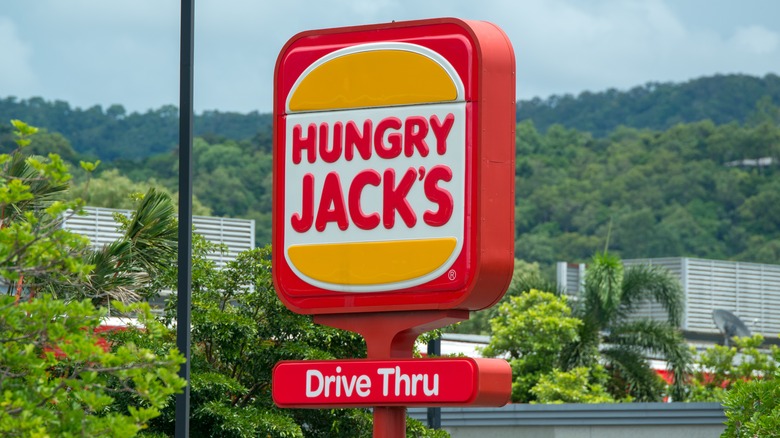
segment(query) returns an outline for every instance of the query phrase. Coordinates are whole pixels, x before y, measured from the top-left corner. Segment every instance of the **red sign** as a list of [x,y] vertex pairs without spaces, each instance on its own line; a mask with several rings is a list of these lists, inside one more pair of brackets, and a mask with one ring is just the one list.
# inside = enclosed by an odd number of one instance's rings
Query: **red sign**
[[274,161],[273,274],[280,299],[293,311],[312,314],[445,309],[477,310],[490,306],[502,296],[511,278],[514,255],[514,168],[515,146],[514,57],[510,42],[501,30],[490,23],[447,19],[429,20],[303,32],[293,37],[283,48],[276,64],[274,116]]
[[273,400],[279,407],[305,407],[410,406],[454,406],[461,405],[484,406],[504,406],[509,400],[511,389],[511,369],[506,361],[497,359],[449,358],[445,359],[370,360],[312,361],[284,361],[277,364],[273,372]]

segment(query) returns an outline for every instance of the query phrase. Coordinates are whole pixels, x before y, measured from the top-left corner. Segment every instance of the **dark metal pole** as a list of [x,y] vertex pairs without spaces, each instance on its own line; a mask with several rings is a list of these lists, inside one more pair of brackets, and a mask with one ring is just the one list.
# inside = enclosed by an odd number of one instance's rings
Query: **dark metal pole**
[[[441,408],[437,407],[433,408],[427,408],[427,416],[428,426],[432,429],[441,429]],[[428,357],[439,356],[441,355],[441,338],[437,338],[430,341],[427,346],[427,351]]]
[[187,361],[180,367],[179,376],[185,379],[187,384],[182,393],[177,395],[175,411],[175,438],[189,438],[190,401],[191,315],[192,198],[192,160],[193,122],[193,68],[194,24],[194,0],[181,0],[180,67],[179,143],[179,187],[178,264],[177,317],[177,347]]

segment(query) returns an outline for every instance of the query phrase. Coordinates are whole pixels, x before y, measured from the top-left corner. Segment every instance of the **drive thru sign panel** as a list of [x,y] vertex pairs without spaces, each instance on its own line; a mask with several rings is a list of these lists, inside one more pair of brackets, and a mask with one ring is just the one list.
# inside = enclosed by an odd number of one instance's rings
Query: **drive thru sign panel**
[[281,361],[273,370],[273,380],[285,385],[273,385],[273,399],[279,407],[293,407],[410,406],[500,406],[507,402],[507,388],[511,388],[511,370],[507,362],[501,359],[467,358],[450,358],[393,360]]
[[477,310],[493,305],[505,292],[512,275],[514,250],[514,59],[511,45],[502,31],[490,23],[448,19],[419,21],[304,32],[293,37],[282,50],[276,65],[274,115],[274,157],[273,276],[280,299],[293,311],[309,314],[332,314],[456,309]]

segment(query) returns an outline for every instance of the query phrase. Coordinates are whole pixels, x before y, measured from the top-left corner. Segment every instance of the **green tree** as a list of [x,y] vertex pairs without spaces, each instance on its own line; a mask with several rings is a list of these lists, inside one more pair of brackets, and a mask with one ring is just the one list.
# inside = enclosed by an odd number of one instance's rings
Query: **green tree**
[[553,123],[560,123],[570,127],[591,132],[597,136],[605,136],[620,125],[661,130],[670,128],[677,124],[709,119],[718,124],[724,124],[732,121],[763,120],[759,117],[750,116],[754,109],[761,111],[761,104],[757,105],[763,99],[774,98],[776,102],[780,99],[780,78],[775,74],[768,74],[762,78],[743,75],[719,75],[696,79],[680,84],[650,82],[627,91],[618,91],[614,89],[598,92],[585,91],[576,97],[567,95],[518,102],[517,120],[531,119],[541,131],[547,130]]
[[538,383],[531,389],[531,393],[535,395],[538,403],[554,404],[565,403],[611,403],[616,402],[606,390],[605,385],[608,377],[601,365],[596,365],[593,370],[586,367],[578,367],[568,371],[554,370],[550,373],[541,376]]
[[[112,300],[127,302],[137,301],[140,297],[138,290],[175,261],[177,228],[173,206],[170,196],[152,189],[143,197],[129,219],[118,215],[124,235],[121,239],[98,249],[89,248],[86,238],[60,228],[62,215],[77,213],[83,202],[79,199],[66,201],[71,179],[67,168],[57,154],[50,154],[47,159],[28,156],[21,150],[30,144],[30,138],[37,130],[21,122],[15,121],[19,148],[10,155],[3,155],[4,165],[2,173],[6,182],[0,195],[0,218],[3,230],[8,236],[0,252],[3,269],[0,273],[15,286],[17,297],[25,290],[33,295],[39,292],[48,293],[67,300],[92,299],[95,304],[105,306]],[[95,164],[81,163],[85,169],[94,170]]]
[[530,391],[539,381],[542,376],[562,367],[561,352],[565,346],[577,340],[577,332],[582,322],[571,316],[571,310],[566,303],[565,297],[533,289],[518,296],[511,296],[508,301],[500,305],[497,316],[490,320],[492,335],[490,342],[481,353],[488,357],[502,356],[508,359],[512,368],[513,377],[512,402],[528,402],[536,399],[536,395]]
[[471,312],[469,319],[445,329],[445,331],[456,333],[489,335],[491,330],[491,325],[490,320],[497,316],[498,310],[501,304],[509,301],[511,296],[520,295],[534,288],[542,290],[555,290],[555,285],[550,282],[543,281],[538,263],[529,263],[522,260],[515,259],[513,275],[506,294],[496,305],[478,312]]
[[17,298],[21,295],[25,281],[38,275],[83,276],[91,268],[78,257],[86,251],[88,242],[85,238],[61,229],[58,225],[60,215],[80,207],[79,201],[64,202],[60,199],[67,189],[71,177],[65,164],[57,154],[50,154],[48,158],[26,155],[22,150],[30,145],[32,136],[37,133],[37,129],[17,120],[12,121],[17,149],[11,153],[0,155],[0,223],[0,275],[7,281],[9,294],[14,287]]
[[[175,349],[162,354],[153,354],[150,350],[128,343],[108,351],[99,343],[94,331],[100,323],[100,313],[87,301],[66,302],[46,296],[16,303],[13,296],[0,296],[0,380],[3,392],[0,408],[0,436],[43,436],[133,437],[168,403],[168,397],[182,388],[186,382],[176,375],[183,358]],[[152,318],[149,307],[135,308],[146,330],[146,336],[157,337],[163,328]],[[132,402],[123,405],[121,409],[111,409],[116,398],[132,396]]]
[[770,380],[775,377],[780,365],[780,348],[773,344],[767,352],[760,349],[764,341],[763,336],[757,334],[750,337],[733,337],[734,345],[726,346],[716,345],[705,350],[696,360],[696,366],[691,375],[691,401],[723,401],[725,395],[737,382],[758,379]]
[[146,296],[145,288],[150,285],[151,279],[159,275],[176,261],[178,228],[172,201],[167,194],[151,189],[138,201],[137,208],[132,211],[129,218],[117,213],[114,218],[120,222],[119,230],[124,234],[117,240],[98,248],[84,248],[75,260],[87,268],[75,274],[48,270],[27,275],[24,285],[36,292],[43,292],[68,300],[90,299],[98,306],[107,307],[111,301],[117,300],[124,303],[135,302]]
[[[88,181],[75,185],[73,191],[85,200],[86,205],[97,207],[119,209],[135,209],[139,197],[151,188],[169,195],[173,201],[178,199],[178,194],[170,191],[161,183],[152,178],[142,182],[135,182],[125,175],[121,174],[118,169],[108,169]],[[197,198],[193,198],[193,215],[211,215],[210,209],[202,204]]]
[[[59,133],[50,133],[45,130],[39,129],[35,136],[30,138],[31,142],[29,146],[25,148],[27,155],[34,155],[45,156],[51,153],[57,154],[67,163],[78,164],[78,155],[72,147],[70,142],[64,136]],[[9,152],[16,148],[14,143],[9,143],[5,152]]]
[[734,386],[726,395],[723,404],[726,417],[726,429],[721,436],[725,438],[775,438],[780,437],[780,374],[775,373],[774,378],[765,380],[759,379],[744,381],[737,381]]
[[[145,427],[164,407],[170,395],[180,390],[186,383],[175,374],[183,360],[174,348],[158,354],[131,343],[104,348],[94,333],[102,313],[87,300],[58,300],[49,295],[42,279],[67,279],[83,285],[95,267],[86,260],[88,251],[86,239],[58,227],[59,218],[69,209],[77,209],[80,201],[64,202],[58,199],[68,187],[70,175],[60,157],[50,153],[47,159],[27,156],[23,153],[36,129],[15,119],[13,123],[18,148],[10,154],[0,154],[0,276],[9,289],[0,299],[0,436],[62,436],[131,437]],[[152,319],[148,304],[127,308],[119,303],[120,311],[136,312],[148,338],[158,338],[163,328]],[[119,395],[132,398],[118,409],[113,406]]]
[[780,226],[778,226],[776,219],[780,213],[780,182],[775,180],[768,182],[760,188],[759,192],[745,201],[737,211],[740,217],[755,235],[780,236]]
[[[286,309],[276,295],[271,274],[270,247],[259,248],[241,253],[221,271],[205,255],[212,246],[200,238],[196,238],[193,259],[191,428],[193,437],[311,437],[372,436],[372,418],[367,409],[278,409],[271,398],[272,369],[279,360],[360,358],[366,355],[364,340],[356,334],[313,324],[310,316],[296,314]],[[174,408],[170,404],[161,417],[151,422],[150,431],[167,435],[174,434]],[[446,436],[429,430],[417,422],[408,420],[409,436],[429,437]],[[156,287],[161,289],[170,288],[176,278],[176,270],[172,269],[157,278]],[[168,304],[166,313],[169,323],[174,320],[175,302],[174,298]]]
[[[661,379],[650,367],[645,357],[648,353],[663,357],[672,371],[675,379],[671,389],[673,400],[685,400],[685,377],[690,361],[690,353],[679,329],[683,308],[683,295],[679,283],[666,271],[653,266],[641,265],[632,266],[624,270],[619,257],[604,252],[595,255],[586,273],[584,288],[574,313],[584,322],[579,328],[577,340],[567,347],[564,353],[564,370],[581,366],[592,367],[600,360],[610,374],[609,392],[617,399],[629,396],[639,401],[660,401],[663,389]],[[666,321],[630,318],[632,313],[639,305],[651,301],[659,302],[669,315]]]

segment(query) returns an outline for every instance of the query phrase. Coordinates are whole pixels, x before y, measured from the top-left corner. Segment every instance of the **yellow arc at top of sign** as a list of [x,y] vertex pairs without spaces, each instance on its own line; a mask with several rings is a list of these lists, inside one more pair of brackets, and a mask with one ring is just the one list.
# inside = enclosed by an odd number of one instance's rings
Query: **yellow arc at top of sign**
[[458,88],[453,77],[443,65],[430,57],[413,51],[394,49],[378,49],[344,54],[325,61],[306,72],[293,88],[288,103],[288,110],[292,112],[347,109],[453,101],[458,99]]
[[457,242],[455,238],[438,238],[394,241],[296,245],[289,247],[287,251],[291,262],[300,272],[312,279],[325,283],[341,285],[369,285],[388,284],[410,280],[432,273],[446,262],[456,248]]

